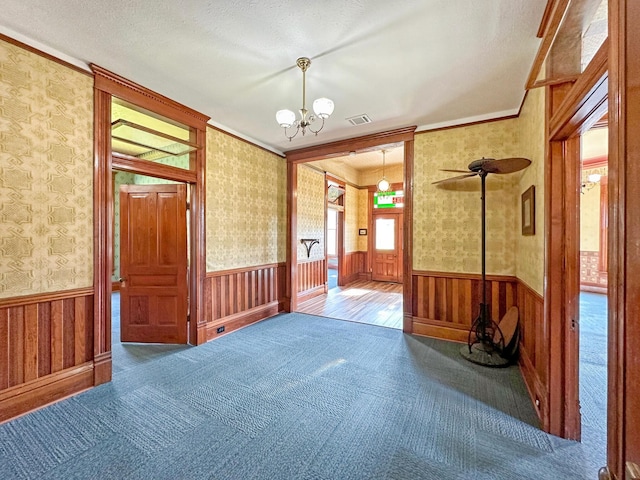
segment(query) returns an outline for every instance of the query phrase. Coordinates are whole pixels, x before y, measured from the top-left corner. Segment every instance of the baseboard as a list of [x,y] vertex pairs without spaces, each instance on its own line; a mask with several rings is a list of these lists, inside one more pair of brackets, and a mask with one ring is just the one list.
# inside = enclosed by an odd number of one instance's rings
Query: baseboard
[[580,290],[586,292],[602,294],[607,294],[608,290],[607,286],[598,285],[586,284],[581,284],[580,286]]
[[94,358],[94,385],[96,386],[101,384],[110,382],[112,379],[112,358],[111,351],[109,351],[104,353],[96,355]]
[[344,283],[345,285],[353,282],[359,279],[359,275],[361,275],[357,272],[356,272],[344,278]]
[[[198,339],[203,335],[207,342],[231,332],[278,314],[281,310],[281,301],[274,301],[267,304],[253,308],[249,310],[226,316],[213,322],[208,323],[198,327]],[[224,326],[224,331],[218,333],[218,329]]]
[[413,316],[412,319],[412,326],[411,330],[412,334],[463,343],[468,343],[469,328],[464,326],[454,326],[450,323],[441,321],[418,317]]
[[35,380],[6,389],[0,392],[0,424],[24,414],[51,404],[90,388],[94,386],[94,369],[92,361],[78,366],[60,371]]
[[364,272],[360,272],[359,274],[358,272],[358,279],[360,280],[364,280],[371,281],[372,274],[370,272],[368,273]]
[[519,350],[519,357],[518,362],[524,382],[543,429],[545,425],[545,420],[548,414],[547,401],[547,392],[529,356],[527,351],[521,342]]
[[313,288],[298,293],[298,303],[301,303],[317,296],[321,295],[325,293],[326,285],[322,284]]

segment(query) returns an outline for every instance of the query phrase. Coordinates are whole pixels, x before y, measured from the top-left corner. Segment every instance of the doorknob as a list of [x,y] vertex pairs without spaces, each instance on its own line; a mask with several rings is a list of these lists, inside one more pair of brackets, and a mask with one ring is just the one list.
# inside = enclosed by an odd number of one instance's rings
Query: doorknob
[[[627,480],[640,480],[640,466],[632,462],[626,462],[626,476]],[[603,467],[598,471],[598,476],[599,480],[617,480],[615,476],[611,472],[608,467]]]
[[118,282],[122,283],[126,281],[126,278],[124,277],[120,277],[118,280]]

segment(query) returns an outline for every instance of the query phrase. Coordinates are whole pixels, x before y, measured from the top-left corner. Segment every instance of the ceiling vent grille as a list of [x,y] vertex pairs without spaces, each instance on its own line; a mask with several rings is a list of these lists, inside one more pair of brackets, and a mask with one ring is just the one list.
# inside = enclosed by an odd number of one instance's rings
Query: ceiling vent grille
[[348,122],[355,126],[371,123],[371,120],[366,113],[361,115],[359,115],[352,117],[346,119]]

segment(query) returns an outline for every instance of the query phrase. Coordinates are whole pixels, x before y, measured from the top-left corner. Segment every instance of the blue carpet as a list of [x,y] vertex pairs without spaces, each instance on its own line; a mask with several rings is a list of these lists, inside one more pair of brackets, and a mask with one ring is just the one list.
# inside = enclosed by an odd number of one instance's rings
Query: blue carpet
[[114,381],[0,426],[0,470],[2,479],[272,479],[533,479],[548,478],[577,479],[594,478],[586,474],[588,453],[581,444],[551,437],[537,428],[537,420],[517,367],[490,370],[467,362],[458,353],[460,345],[406,335],[396,330],[300,314],[282,314],[198,347],[114,344]]
[[592,478],[597,478],[597,470],[606,464],[607,408],[607,296],[602,294],[580,292],[580,299],[580,398],[582,421],[582,443],[591,453],[588,458]]
[[337,286],[337,282],[338,272],[336,268],[329,268],[328,271],[328,289],[331,289],[336,287]]

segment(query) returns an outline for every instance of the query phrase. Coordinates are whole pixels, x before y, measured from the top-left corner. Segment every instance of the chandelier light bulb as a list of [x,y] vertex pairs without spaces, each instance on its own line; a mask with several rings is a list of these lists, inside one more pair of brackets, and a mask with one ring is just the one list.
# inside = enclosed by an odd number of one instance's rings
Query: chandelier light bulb
[[334,102],[327,98],[322,97],[315,100],[313,104],[313,109],[316,115],[320,118],[324,119],[329,117],[333,113],[334,107]]
[[276,119],[279,125],[284,128],[289,128],[292,126],[296,119],[295,113],[288,109],[279,110],[276,114]]
[[389,190],[390,186],[389,182],[385,179],[387,178],[383,178],[378,182],[377,186],[378,190],[382,192],[385,192]]

